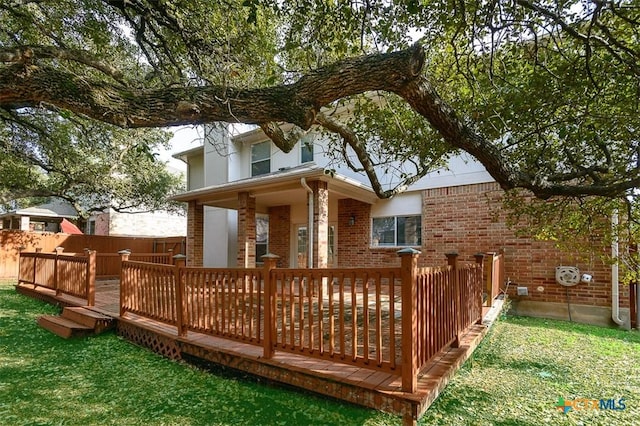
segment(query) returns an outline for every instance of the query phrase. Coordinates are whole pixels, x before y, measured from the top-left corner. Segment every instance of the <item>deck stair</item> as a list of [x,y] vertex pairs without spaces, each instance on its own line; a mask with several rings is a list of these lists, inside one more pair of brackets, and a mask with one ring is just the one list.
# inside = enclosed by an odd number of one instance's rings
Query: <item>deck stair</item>
[[38,318],[38,324],[42,327],[63,338],[80,337],[99,334],[114,327],[114,319],[110,317],[90,310],[84,307],[65,307],[61,315],[45,315]]

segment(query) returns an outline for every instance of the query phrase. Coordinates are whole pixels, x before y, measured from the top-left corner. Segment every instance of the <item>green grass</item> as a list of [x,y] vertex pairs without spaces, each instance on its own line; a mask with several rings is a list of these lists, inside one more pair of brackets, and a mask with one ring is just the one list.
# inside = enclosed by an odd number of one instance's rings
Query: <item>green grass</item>
[[35,321],[39,315],[59,313],[57,308],[17,294],[11,282],[0,282],[0,425],[269,425],[318,425],[349,424],[376,425],[399,424],[398,417],[291,390],[269,386],[252,381],[214,375],[185,364],[171,361],[121,339],[113,333],[85,339],[64,340],[40,328]]
[[[58,313],[57,308],[16,294],[11,282],[0,282],[0,425],[208,425],[392,425],[401,423],[396,417],[314,396],[241,379],[210,374],[185,364],[170,361],[129,343],[112,334],[77,340],[63,340],[38,327],[35,319],[42,314]],[[420,421],[421,425],[640,425],[640,333],[623,331],[556,321],[514,317],[498,322],[482,344]],[[559,397],[592,399],[625,398],[626,409],[622,411],[594,410],[571,411],[566,415],[554,408]]]
[[[421,419],[419,424],[521,425],[640,425],[640,333],[566,322],[520,317],[510,317],[496,323],[471,360],[465,364],[438,399]],[[559,397],[569,400],[580,398],[592,400],[625,398],[626,409],[617,411],[609,410],[573,410],[565,415],[555,407]]]

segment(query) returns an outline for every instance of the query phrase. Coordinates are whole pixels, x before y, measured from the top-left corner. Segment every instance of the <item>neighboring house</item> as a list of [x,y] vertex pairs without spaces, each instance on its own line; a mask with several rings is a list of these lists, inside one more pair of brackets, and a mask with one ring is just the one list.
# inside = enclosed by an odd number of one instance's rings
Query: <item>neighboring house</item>
[[[238,266],[252,267],[259,263],[261,255],[267,252],[279,255],[279,267],[366,267],[400,265],[396,251],[409,245],[422,251],[418,264],[426,266],[443,265],[446,252],[458,252],[462,261],[471,261],[477,252],[504,252],[507,283],[502,287],[509,293],[517,313],[606,324],[619,315],[628,323],[629,298],[626,286],[620,289],[621,313],[612,304],[616,283],[611,283],[612,267],[598,258],[586,258],[557,251],[552,243],[517,236],[507,226],[500,200],[501,190],[481,164],[465,155],[451,159],[447,170],[435,172],[417,182],[405,192],[387,200],[378,199],[363,176],[331,163],[325,154],[327,145],[319,137],[307,136],[288,153],[284,153],[274,146],[259,128],[233,137],[226,132],[211,131],[204,145],[175,155],[187,163],[187,192],[174,198],[188,203],[187,260],[189,265],[217,267]],[[556,266],[573,266],[594,278],[589,282],[566,287],[557,284],[555,276]]]
[[[187,217],[183,214],[175,213],[164,210],[148,211],[143,212],[130,209],[125,212],[120,212],[113,209],[108,209],[102,212],[92,214],[87,220],[85,233],[91,235],[119,236],[142,237],[160,237],[185,236],[187,229]],[[168,171],[177,175],[182,175],[183,171],[173,167],[167,166]]]
[[186,235],[186,226],[187,220],[186,216],[165,211],[144,212],[118,212],[110,208],[109,210],[101,213],[93,214],[87,221],[86,229],[85,233],[91,235],[121,236],[142,237],[158,237],[181,236]]
[[0,214],[1,229],[10,229],[27,231],[50,232],[65,232],[61,225],[64,219],[75,221],[77,218],[77,211],[65,201],[53,198],[50,202],[32,207],[21,209],[17,209],[4,213]]

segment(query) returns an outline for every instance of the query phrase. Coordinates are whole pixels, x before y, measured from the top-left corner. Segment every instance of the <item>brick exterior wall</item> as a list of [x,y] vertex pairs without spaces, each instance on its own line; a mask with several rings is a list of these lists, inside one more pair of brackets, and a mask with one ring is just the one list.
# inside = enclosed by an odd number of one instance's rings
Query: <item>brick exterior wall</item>
[[[504,249],[506,275],[512,282],[508,295],[515,300],[519,299],[536,302],[549,302],[566,303],[568,294],[571,303],[607,307],[611,305],[610,267],[598,258],[582,259],[577,255],[559,251],[552,242],[535,241],[531,238],[518,236],[507,227],[500,199],[502,192],[496,182],[426,190],[423,193],[422,229],[422,253],[418,261],[419,266],[436,266],[446,264],[445,252],[459,252],[458,260],[464,262],[474,262],[473,255],[479,252],[497,252]],[[400,260],[396,253],[399,248],[378,248],[370,246],[371,230],[370,205],[351,199],[343,199],[338,201],[338,257],[339,267],[373,267],[400,266]],[[594,280],[589,284],[581,283],[568,289],[555,282],[555,267],[560,265],[577,266],[581,273],[592,273]],[[620,286],[620,307],[629,307],[628,287]],[[528,287],[529,296],[517,297],[516,286]],[[351,226],[351,216],[354,220]]]
[[203,266],[204,222],[204,209],[202,205],[198,205],[195,201],[190,201],[188,204],[187,219],[187,246],[186,250],[187,260],[187,266]]
[[[340,199],[338,203],[338,225],[337,237],[338,267],[400,267],[400,259],[396,252],[400,248],[374,248],[370,247],[371,225],[370,205],[353,199]],[[444,264],[444,254],[442,260],[437,265]]]
[[[610,267],[599,258],[585,259],[577,253],[571,254],[557,250],[552,242],[538,241],[528,237],[519,237],[506,226],[506,213],[502,210],[500,199],[502,192],[496,182],[428,190],[423,192],[423,242],[421,264],[440,264],[444,252],[458,251],[460,261],[473,261],[473,254],[480,252],[496,252],[503,248],[505,255],[505,272],[512,282],[509,292],[511,298],[531,301],[566,303],[568,293],[571,303],[610,307],[611,301]],[[581,273],[593,274],[594,280],[589,284],[582,283],[567,289],[555,282],[555,267],[560,265],[577,266]],[[628,289],[621,285],[620,306],[628,307]],[[520,297],[516,296],[516,286],[528,286],[529,296]]]
[[291,216],[291,207],[287,205],[269,208],[269,241],[268,239],[269,252],[281,256],[277,263],[277,267],[290,267]]

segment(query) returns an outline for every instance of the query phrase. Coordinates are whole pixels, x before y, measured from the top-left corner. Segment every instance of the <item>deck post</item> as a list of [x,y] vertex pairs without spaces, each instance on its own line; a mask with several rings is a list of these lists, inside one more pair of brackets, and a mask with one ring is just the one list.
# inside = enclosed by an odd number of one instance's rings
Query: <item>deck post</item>
[[172,257],[173,259],[175,275],[176,295],[176,318],[178,335],[182,337],[186,336],[187,332],[187,326],[185,322],[186,312],[186,301],[184,296],[185,292],[184,267],[185,269],[187,256],[182,254],[177,254]]
[[86,284],[87,306],[95,306],[95,292],[96,270],[96,250],[85,249],[86,255],[88,259],[87,263],[86,278]]
[[[478,323],[482,323],[482,308],[483,304],[482,297],[482,292],[484,273],[484,260],[485,256],[484,253],[476,253],[474,257],[479,270],[477,278],[473,283],[473,295],[474,299],[473,302],[477,311],[478,318],[476,318],[474,322]],[[488,299],[491,299],[491,294],[488,294]],[[491,300],[488,306],[491,306]]]
[[264,264],[263,271],[264,293],[264,299],[263,303],[264,309],[264,324],[263,347],[263,358],[268,359],[273,358],[275,343],[275,291],[276,281],[271,279],[271,270],[275,269],[277,261],[280,257],[272,253],[268,253],[260,257]]
[[417,315],[417,258],[421,252],[412,248],[406,248],[396,252],[401,258],[401,268],[402,284],[401,288],[402,300],[402,387],[403,392],[415,393],[417,389],[418,361],[417,344],[417,325],[418,320]]
[[126,293],[125,284],[124,286],[125,279],[125,275],[123,265],[124,262],[128,261],[131,251],[125,248],[124,250],[117,251],[120,256],[120,286],[119,284],[120,290],[120,308],[119,315],[122,317],[125,313],[125,301],[127,297]]
[[460,347],[461,335],[461,324],[462,322],[461,317],[462,313],[461,304],[460,279],[459,281],[458,260],[457,262],[458,252],[451,252],[445,254],[447,258],[447,264],[451,267],[450,276],[450,283],[453,287],[454,293],[453,315],[454,321],[455,339],[451,346],[455,348]]
[[57,247],[56,246],[55,251],[56,256],[54,262],[54,285],[55,295],[58,296],[61,294],[58,283],[58,256],[61,255],[64,249],[63,247]]

